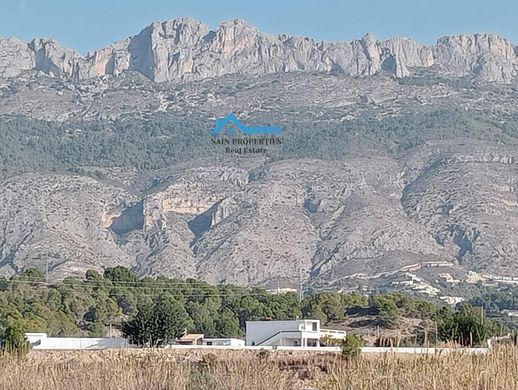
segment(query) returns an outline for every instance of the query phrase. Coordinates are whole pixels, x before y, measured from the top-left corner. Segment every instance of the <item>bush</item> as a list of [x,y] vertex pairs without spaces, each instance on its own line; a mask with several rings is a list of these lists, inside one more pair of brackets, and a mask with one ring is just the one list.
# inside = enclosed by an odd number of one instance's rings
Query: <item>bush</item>
[[1,341],[1,348],[4,353],[14,354],[21,356],[26,355],[29,349],[29,344],[21,327],[15,326],[8,326],[5,330],[2,336]]
[[462,304],[457,307],[455,312],[447,309],[441,309],[437,319],[439,336],[441,341],[448,341],[471,347],[476,346],[484,345],[489,337],[493,336],[499,332],[502,333],[506,328],[502,325],[482,317],[480,312],[476,309],[468,304]]
[[342,356],[346,358],[353,358],[357,356],[361,353],[361,348],[365,343],[362,337],[356,334],[348,333],[342,341],[341,348],[342,352]]

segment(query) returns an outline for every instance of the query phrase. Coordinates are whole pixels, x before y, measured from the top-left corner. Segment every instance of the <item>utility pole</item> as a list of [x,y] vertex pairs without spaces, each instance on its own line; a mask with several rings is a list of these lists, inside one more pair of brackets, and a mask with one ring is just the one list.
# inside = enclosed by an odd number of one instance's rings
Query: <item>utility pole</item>
[[301,268],[299,271],[299,303],[303,303],[302,302],[304,296],[303,287],[303,272]]
[[427,321],[426,322],[426,326],[424,330],[424,346],[425,348],[429,348],[429,325]]
[[48,286],[48,278],[49,264],[49,260],[47,256],[46,260],[45,269],[45,282]]

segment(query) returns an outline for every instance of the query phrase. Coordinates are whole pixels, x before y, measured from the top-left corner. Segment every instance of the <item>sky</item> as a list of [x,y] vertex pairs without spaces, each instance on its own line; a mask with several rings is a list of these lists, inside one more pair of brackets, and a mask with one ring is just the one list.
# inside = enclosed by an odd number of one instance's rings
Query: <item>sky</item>
[[215,29],[224,20],[239,18],[246,20],[263,31],[275,34],[283,33],[313,37],[319,40],[348,40],[361,38],[367,31],[382,39],[398,36],[412,37],[421,43],[432,44],[442,35],[479,32],[494,32],[518,44],[518,0],[469,1],[463,0],[361,0],[357,1],[341,0],[263,0],[247,1],[225,0],[139,0],[0,0],[0,37],[15,36],[26,41],[39,37],[54,37],[64,46],[73,48],[84,54],[90,50],[106,46],[113,42],[136,34],[152,22],[187,16],[195,18]]

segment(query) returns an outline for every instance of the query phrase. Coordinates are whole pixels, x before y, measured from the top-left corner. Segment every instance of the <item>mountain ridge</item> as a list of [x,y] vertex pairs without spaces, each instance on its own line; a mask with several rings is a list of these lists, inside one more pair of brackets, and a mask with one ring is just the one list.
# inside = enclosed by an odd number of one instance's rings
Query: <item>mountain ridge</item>
[[139,33],[100,49],[89,51],[85,57],[72,49],[62,47],[55,39],[37,38],[28,43],[15,38],[0,38],[0,78],[14,77],[25,71],[34,70],[58,77],[77,79],[85,79],[108,75],[117,75],[127,71],[136,71],[156,82],[171,81],[176,82],[191,81],[238,73],[259,75],[272,73],[297,71],[335,72],[355,76],[369,76],[385,71],[401,79],[411,75],[414,68],[427,68],[436,67],[439,73],[455,77],[473,74],[486,82],[509,83],[516,77],[518,66],[518,50],[510,41],[493,33],[462,34],[442,37],[432,46],[423,45],[410,38],[397,37],[385,40],[378,40],[369,32],[363,38],[350,41],[322,41],[312,38],[284,34],[276,35],[263,32],[254,26],[241,19],[226,20],[215,30],[197,20],[190,18],[179,18],[150,24]]

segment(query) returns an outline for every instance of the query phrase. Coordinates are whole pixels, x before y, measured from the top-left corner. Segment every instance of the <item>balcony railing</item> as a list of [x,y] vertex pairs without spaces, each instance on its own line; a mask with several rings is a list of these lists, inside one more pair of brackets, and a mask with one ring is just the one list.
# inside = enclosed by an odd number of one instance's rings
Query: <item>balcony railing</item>
[[346,335],[346,331],[342,330],[322,329],[321,327],[320,332],[320,337],[326,337],[336,339],[343,339]]

